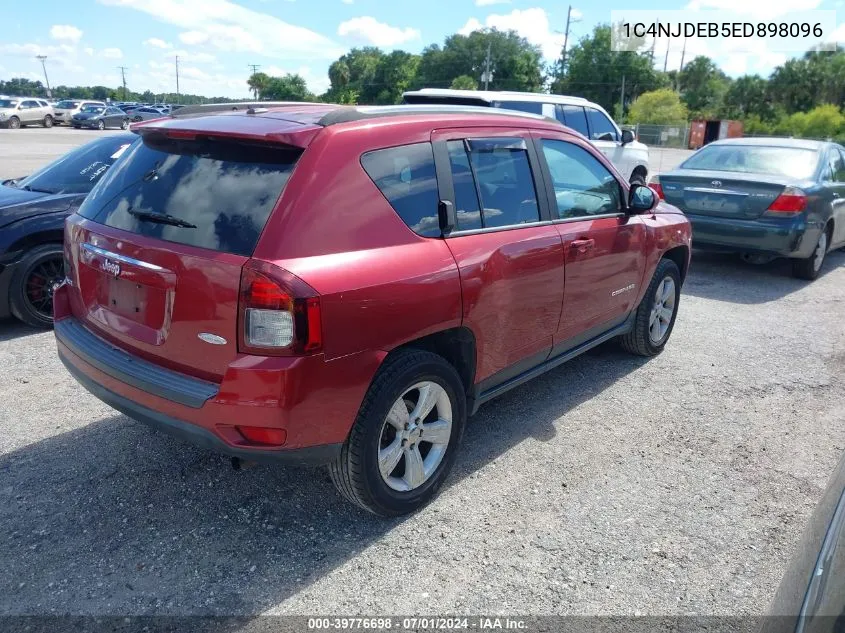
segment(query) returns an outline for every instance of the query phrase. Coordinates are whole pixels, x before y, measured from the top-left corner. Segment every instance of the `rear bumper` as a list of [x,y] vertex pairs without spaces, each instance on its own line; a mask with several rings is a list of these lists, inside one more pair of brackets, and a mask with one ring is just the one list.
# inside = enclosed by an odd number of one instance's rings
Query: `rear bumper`
[[237,447],[228,444],[212,432],[202,427],[175,418],[151,409],[107,389],[96,382],[70,361],[60,348],[59,353],[60,359],[68,370],[81,385],[102,401],[131,418],[201,448],[248,461],[279,463],[312,466],[326,464],[335,460],[344,444],[340,443],[293,449],[268,451]]
[[[370,382],[384,356],[379,353],[361,353],[327,361],[322,356],[278,358],[268,358],[240,355],[231,363],[220,384],[198,379],[147,361],[111,344],[67,312],[67,287],[61,287],[54,296],[57,347],[60,358],[71,373],[87,390],[111,406],[131,417],[195,444],[221,453],[253,461],[316,465],[333,460],[348,435]],[[250,444],[234,427],[238,425],[256,426],[285,430],[286,440],[280,448]]]
[[703,216],[686,213],[692,225],[692,243],[694,247],[706,247],[727,250],[747,252],[756,252],[786,257],[809,257],[815,245],[818,237],[818,229],[808,224],[803,216],[780,219],[776,218],[738,219]]

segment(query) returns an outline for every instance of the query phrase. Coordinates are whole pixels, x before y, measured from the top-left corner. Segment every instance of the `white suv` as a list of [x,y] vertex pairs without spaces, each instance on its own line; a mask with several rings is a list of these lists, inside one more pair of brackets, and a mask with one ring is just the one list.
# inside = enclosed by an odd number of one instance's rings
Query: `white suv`
[[38,124],[50,128],[53,124],[53,108],[46,100],[37,98],[22,98],[12,97],[10,98],[0,98],[0,126],[15,129],[28,125]]
[[101,107],[106,107],[105,103],[101,101],[73,99],[59,101],[53,108],[55,113],[54,117],[57,124],[63,123],[70,125],[74,114],[78,114],[82,109],[90,106]]
[[493,107],[516,110],[554,118],[568,127],[584,135],[608,158],[622,175],[631,183],[646,184],[648,175],[648,147],[636,141],[630,131],[622,131],[602,107],[583,98],[550,94],[500,91],[479,91],[440,89],[425,89],[403,93],[403,104],[443,104]]

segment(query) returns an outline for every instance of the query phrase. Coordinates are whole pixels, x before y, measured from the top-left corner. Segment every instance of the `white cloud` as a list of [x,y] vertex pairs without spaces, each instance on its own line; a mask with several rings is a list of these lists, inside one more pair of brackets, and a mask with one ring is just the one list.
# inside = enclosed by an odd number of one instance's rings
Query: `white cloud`
[[822,0],[749,0],[739,3],[734,0],[691,0],[685,8],[692,10],[720,10],[764,17],[773,17],[799,11],[813,10],[818,8]]
[[829,36],[828,41],[837,43],[841,46],[845,46],[845,21],[836,28],[836,30]]
[[410,27],[404,28],[395,27],[379,22],[371,16],[364,16],[351,19],[340,24],[337,32],[339,36],[351,37],[376,46],[389,47],[404,43],[412,40],[419,39],[421,35],[419,30]]
[[285,22],[272,15],[256,11],[227,0],[98,0],[103,4],[128,8],[147,13],[162,22],[189,29],[180,35],[180,40],[185,44],[199,43],[228,52],[252,53],[271,57],[333,59],[344,52],[333,41],[312,30]]
[[184,43],[190,45],[196,45],[201,44],[207,41],[209,37],[208,34],[202,32],[196,31],[188,31],[180,34],[179,39]]
[[89,56],[93,56],[94,54],[94,49],[91,47],[86,47],[85,49],[84,47],[84,52]]
[[572,8],[570,14],[570,21],[575,21],[579,20],[583,18],[583,14],[580,10],[576,8]]
[[75,26],[69,25],[53,25],[50,30],[50,34],[53,39],[67,41],[75,43],[81,39],[83,32]]
[[484,23],[475,18],[470,18],[464,26],[459,30],[460,34],[467,35],[472,32],[484,28],[495,28],[502,31],[513,30],[533,44],[540,47],[543,55],[548,60],[556,59],[560,54],[565,36],[551,31],[548,16],[543,8],[531,8],[523,10],[516,9],[508,14],[491,14],[486,17]]
[[208,63],[216,61],[216,56],[203,52],[192,52],[184,50],[177,50],[167,53],[168,57],[178,56],[181,62]]
[[123,55],[122,51],[118,48],[111,47],[102,50],[100,54],[107,59],[122,59]]
[[475,6],[481,7],[499,4],[510,4],[512,0],[475,0]]
[[146,45],[153,48],[157,48],[165,50],[170,49],[174,46],[170,43],[158,38],[149,38],[143,43]]
[[354,0],[340,0],[345,4],[350,5],[354,3]]

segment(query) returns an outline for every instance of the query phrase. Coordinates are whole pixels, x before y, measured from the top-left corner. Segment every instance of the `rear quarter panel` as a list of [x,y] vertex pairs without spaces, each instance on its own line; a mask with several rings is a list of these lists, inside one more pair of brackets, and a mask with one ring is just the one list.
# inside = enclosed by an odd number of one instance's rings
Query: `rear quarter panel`
[[387,351],[413,339],[461,324],[461,286],[457,266],[444,240],[417,236],[407,227],[360,165],[360,156],[367,151],[399,145],[429,141],[431,126],[396,126],[390,121],[370,121],[353,125],[332,126],[320,132],[302,156],[260,240],[254,256],[271,262],[299,277],[320,294],[325,355],[328,360],[371,349]]

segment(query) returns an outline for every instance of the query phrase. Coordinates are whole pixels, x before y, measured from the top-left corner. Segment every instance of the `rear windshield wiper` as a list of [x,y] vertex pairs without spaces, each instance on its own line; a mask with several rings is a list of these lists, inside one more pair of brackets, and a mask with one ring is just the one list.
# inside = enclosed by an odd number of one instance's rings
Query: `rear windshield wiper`
[[139,219],[157,223],[170,225],[185,228],[197,228],[197,226],[175,216],[167,214],[136,210],[129,209],[127,212],[135,217]]

